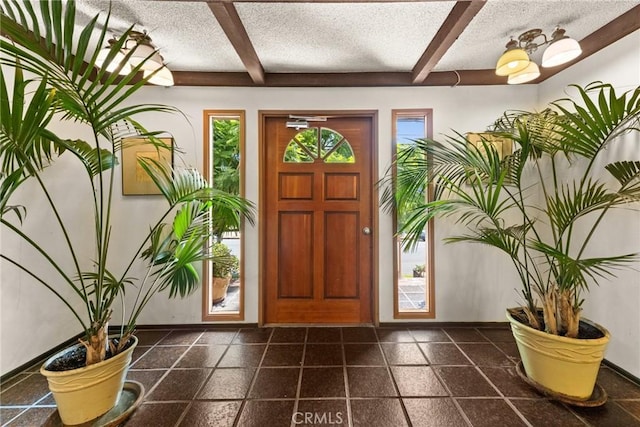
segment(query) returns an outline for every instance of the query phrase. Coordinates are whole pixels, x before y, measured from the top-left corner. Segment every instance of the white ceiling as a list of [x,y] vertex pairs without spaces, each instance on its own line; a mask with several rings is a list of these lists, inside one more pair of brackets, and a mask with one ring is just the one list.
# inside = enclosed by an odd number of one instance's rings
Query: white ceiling
[[359,3],[237,3],[236,8],[266,72],[348,72],[403,71],[411,70],[438,29],[439,25],[424,25],[428,22],[442,23],[456,2],[445,1],[425,3],[379,3],[375,4]]
[[[236,1],[232,4],[265,73],[300,73],[411,72],[455,6],[457,1],[338,2],[309,2],[290,0],[285,2]],[[458,37],[432,68],[434,72],[493,69],[510,36],[516,36],[528,29],[539,28],[549,36],[557,24],[563,26],[569,35],[579,41],[640,4],[639,0],[546,0],[540,1],[488,0]],[[136,0],[112,0],[110,30],[116,36],[131,25],[148,32],[172,71],[199,72],[226,72],[243,73],[248,70],[206,1]],[[77,0],[77,7],[86,21],[98,12],[109,10],[109,0]],[[533,58],[539,59],[540,51]]]

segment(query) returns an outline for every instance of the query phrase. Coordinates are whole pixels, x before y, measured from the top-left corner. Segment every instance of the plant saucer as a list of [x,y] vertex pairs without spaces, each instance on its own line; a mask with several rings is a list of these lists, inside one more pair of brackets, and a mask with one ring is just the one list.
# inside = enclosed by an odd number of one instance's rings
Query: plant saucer
[[550,398],[570,405],[582,407],[596,407],[604,405],[606,403],[608,396],[605,390],[600,385],[596,383],[592,394],[587,400],[579,400],[569,396],[551,390],[541,385],[527,376],[523,365],[522,361],[519,361],[516,367],[517,374],[521,379],[534,388],[540,393]]
[[[113,408],[103,415],[95,419],[73,427],[115,427],[123,423],[136,409],[140,404],[144,396],[144,386],[140,383],[136,381],[125,381],[119,400]],[[63,426],[57,410],[45,422],[44,427],[54,427]]]

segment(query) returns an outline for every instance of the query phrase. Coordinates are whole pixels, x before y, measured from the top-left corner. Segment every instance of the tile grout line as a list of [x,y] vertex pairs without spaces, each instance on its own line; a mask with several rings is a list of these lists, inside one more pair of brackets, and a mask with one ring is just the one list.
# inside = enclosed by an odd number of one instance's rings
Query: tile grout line
[[290,427],[294,427],[296,425],[294,421],[294,417],[298,410],[301,388],[302,380],[304,365],[306,354],[307,341],[308,337],[308,332],[309,328],[305,328],[305,335],[303,343],[303,349],[301,359],[299,363],[299,374],[294,404],[293,413],[291,419]]
[[[498,393],[505,402],[525,423],[529,427],[533,427],[523,414],[520,413],[520,412],[504,394],[489,378],[480,368],[481,367],[472,361],[473,365],[480,374]],[[477,332],[496,348],[500,350],[493,342],[493,341],[480,332],[479,328],[473,328],[473,330]],[[461,347],[460,350],[464,352]],[[508,357],[506,358],[511,361]],[[472,358],[468,357],[470,360]]]
[[[520,418],[524,421],[525,425],[529,427],[533,427],[532,425],[526,418],[504,394],[489,378],[485,373],[481,370],[479,365],[472,361],[473,365],[477,372],[496,390],[498,394],[504,401],[516,414]],[[491,340],[479,331],[478,328],[473,328],[473,330],[480,334],[481,336],[486,338],[492,345],[493,343]],[[461,347],[460,350],[466,355]],[[470,360],[472,358],[468,357]],[[498,347],[494,345],[494,347]]]
[[[475,328],[479,333],[499,351],[507,357],[507,359],[508,359],[513,362],[513,357],[509,355],[502,349],[492,340],[489,337],[482,333],[482,328]],[[514,365],[517,364],[516,362]]]
[[[194,345],[196,340],[192,344],[184,347],[188,347],[166,370],[166,371],[150,389],[146,394],[148,397],[157,387],[168,375],[184,356]],[[139,358],[136,361],[136,363],[145,355],[155,348],[158,347],[166,347],[164,346],[158,345],[160,341],[167,337],[165,336],[160,340]],[[153,368],[156,370],[165,369],[163,368]],[[198,336],[200,337],[204,331]],[[139,370],[144,370],[143,368]]]
[[[465,412],[462,408],[451,390],[448,385],[437,371],[436,369],[432,369],[436,375],[446,388],[449,393],[451,400],[463,418],[468,424],[469,426],[473,426],[471,421]],[[442,332],[448,337],[453,344],[471,364],[474,367],[473,362],[462,350],[458,345],[458,344],[444,328],[441,328]]]
[[[238,328],[228,344],[227,343],[225,349],[216,362],[211,371],[200,385],[178,419],[175,425],[177,427],[181,424],[196,400],[199,394],[213,375],[219,364],[229,349],[233,341],[238,335],[241,328]],[[186,351],[180,356],[176,362],[177,363],[194,347],[198,346],[197,343],[202,337],[207,330],[205,329]],[[162,379],[156,383],[153,388],[155,389],[159,384]],[[203,347],[208,347],[216,344],[208,344]],[[198,370],[203,368],[194,368]],[[172,366],[171,370],[173,370]]]
[[[176,360],[159,379],[151,388],[147,396],[150,396],[153,390],[155,390],[159,385],[173,370],[184,356],[195,344],[202,336],[204,332],[204,329],[193,342],[188,347]],[[191,406],[191,401],[185,407],[180,415],[177,420],[175,426],[177,427],[180,423],[184,417]],[[173,332],[177,330],[175,328],[157,342],[155,346],[162,347],[158,345],[159,343]],[[152,349],[148,349],[150,350],[138,359],[138,360],[148,353]]]
[[[378,347],[382,354],[383,359],[387,373],[390,378],[398,399],[401,407],[402,412],[408,425],[412,427],[412,423],[407,410],[406,409],[403,399],[398,386],[392,373],[390,365],[377,332],[377,328],[374,328],[374,333],[376,336]],[[412,335],[407,328],[403,329],[414,339]]]
[[11,422],[12,422],[32,408],[33,407],[25,407],[27,408],[23,408],[23,410],[16,415],[5,423],[6,424],[2,424],[2,427],[4,427],[9,426]]
[[620,401],[624,401],[625,400],[617,399],[612,399],[611,401],[617,405],[619,407],[625,412],[629,414],[633,417],[640,421],[640,414],[635,414],[633,413],[622,405],[621,406]]
[[[259,361],[254,373],[251,381],[244,397],[242,400],[241,404],[233,424],[234,427],[239,427],[239,422],[243,412],[246,406],[247,401],[254,386],[257,380],[263,362],[265,358],[275,330],[275,328],[270,328],[271,330],[268,338],[265,344],[265,348]],[[238,336],[242,329],[241,327],[238,332]]]
[[339,328],[340,340],[340,344],[342,355],[343,381],[343,383],[345,390],[346,407],[347,413],[348,427],[353,427],[353,414],[351,406],[351,398],[349,388],[348,374],[346,357],[346,353],[344,340],[343,327]]

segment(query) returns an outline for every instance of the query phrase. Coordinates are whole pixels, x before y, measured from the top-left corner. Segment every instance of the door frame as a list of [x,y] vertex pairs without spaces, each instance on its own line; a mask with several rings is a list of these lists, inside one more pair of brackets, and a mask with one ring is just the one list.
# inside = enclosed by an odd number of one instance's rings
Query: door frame
[[263,225],[266,221],[266,194],[265,187],[267,170],[266,157],[266,143],[265,127],[267,118],[276,118],[289,117],[289,115],[314,116],[362,117],[371,119],[372,132],[370,169],[372,178],[371,187],[371,217],[372,229],[371,268],[372,287],[371,291],[372,317],[374,325],[379,326],[379,271],[378,267],[379,251],[379,209],[377,203],[379,199],[378,190],[375,184],[378,179],[378,110],[258,110],[258,129],[259,161],[258,169],[259,189],[259,202],[258,206],[259,218],[258,226],[259,230],[259,259],[258,290],[258,326],[265,326],[264,318],[266,299],[266,286],[265,282],[266,270],[265,258],[266,244],[266,231]]

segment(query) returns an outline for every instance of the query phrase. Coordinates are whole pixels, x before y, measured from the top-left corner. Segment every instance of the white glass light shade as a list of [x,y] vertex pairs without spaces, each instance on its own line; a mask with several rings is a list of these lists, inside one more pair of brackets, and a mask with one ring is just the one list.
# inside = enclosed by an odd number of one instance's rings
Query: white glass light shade
[[526,68],[530,62],[528,54],[522,49],[517,48],[505,51],[498,61],[496,67],[496,74],[500,76],[506,76],[522,70]]
[[532,60],[527,67],[523,70],[512,74],[508,76],[508,84],[520,84],[528,82],[533,80],[540,76],[539,66],[534,62]]
[[[174,82],[173,77],[171,72],[168,68],[164,67],[157,72],[149,79],[149,83],[161,86],[173,86]],[[154,72],[146,69],[144,72],[144,78],[146,78]]]
[[162,58],[155,48],[146,44],[138,44],[131,55],[129,61],[132,67],[133,68],[142,63],[141,69],[147,71],[153,71],[163,66]]
[[[125,55],[118,51],[115,56],[111,62],[106,66],[106,72],[113,73],[120,64],[125,58]],[[102,68],[105,61],[110,52],[110,48],[104,48],[100,50],[96,59],[96,64]],[[131,70],[129,63],[125,63],[119,72],[119,74],[124,75],[128,74]]]
[[550,44],[544,52],[542,60],[542,67],[554,67],[568,62],[578,57],[582,52],[580,45],[576,40],[566,37],[565,37]]

